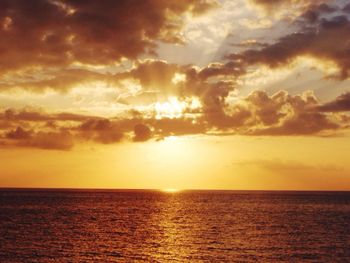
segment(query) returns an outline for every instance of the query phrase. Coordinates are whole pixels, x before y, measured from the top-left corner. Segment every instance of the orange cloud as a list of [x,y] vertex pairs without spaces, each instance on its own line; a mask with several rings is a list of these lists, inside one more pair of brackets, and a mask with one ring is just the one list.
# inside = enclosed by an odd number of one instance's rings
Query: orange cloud
[[133,140],[137,142],[144,141],[150,140],[152,133],[150,129],[147,125],[141,124],[136,124],[134,128],[134,136]]
[[70,150],[74,145],[72,136],[69,132],[65,131],[51,132],[45,132],[41,131],[37,132],[34,132],[30,130],[26,130],[21,127],[18,127],[14,130],[12,130],[5,134],[6,138],[10,140],[5,145],[9,146],[10,145],[20,147],[31,147],[45,149],[66,150]]
[[19,110],[7,109],[0,113],[0,121],[4,123],[0,128],[0,140],[2,146],[30,147],[65,150],[71,149],[75,144],[90,141],[97,143],[106,144],[118,143],[122,141],[131,141],[140,142],[152,139],[158,140],[171,135],[177,136],[195,134],[212,134],[269,135],[273,136],[288,135],[333,135],[337,131],[349,128],[350,122],[350,116],[345,113],[337,113],[349,111],[349,102],[347,93],[340,96],[333,101],[321,104],[312,92],[306,92],[300,95],[291,95],[284,91],[269,95],[263,91],[255,91],[245,97],[237,99],[233,102],[226,101],[226,95],[222,95],[223,102],[219,102],[213,106],[208,105],[195,115],[183,115],[177,118],[162,117],[158,119],[156,115],[144,115],[140,113],[122,115],[115,118],[104,118],[65,113],[48,114],[42,111]]
[[124,135],[121,129],[117,125],[113,124],[110,120],[106,119],[89,119],[91,120],[84,121],[78,128],[79,133],[76,135],[86,140],[92,140],[99,143],[108,144],[119,142],[123,139]]
[[[327,61],[332,61],[340,70],[338,78],[346,79],[350,70],[349,52],[350,22],[342,9],[328,5],[311,5],[315,1],[280,0],[276,1],[254,0],[255,4],[269,8],[276,4],[280,5],[302,3],[306,6],[292,22],[298,32],[281,37],[275,42],[261,43],[257,40],[243,41],[238,47],[247,48],[240,53],[227,55],[228,61],[212,63],[202,67],[173,64],[158,59],[138,60],[141,55],[154,53],[158,42],[181,43],[181,17],[185,14],[198,15],[215,6],[215,1],[136,0],[104,1],[100,2],[91,0],[81,1],[72,0],[62,1],[37,0],[32,3],[23,0],[15,1],[5,0],[0,3],[0,54],[2,58],[0,65],[0,85],[2,89],[16,88],[36,90],[54,89],[64,91],[79,84],[92,82],[98,80],[107,85],[113,83],[112,90],[126,86],[129,92],[114,94],[105,108],[118,103],[124,103],[119,116],[105,118],[65,112],[50,114],[43,111],[26,108],[21,110],[7,109],[0,112],[0,145],[6,145],[68,150],[76,143],[90,142],[108,144],[126,141],[145,141],[171,135],[206,134],[281,135],[312,135],[331,134],[349,126],[349,116],[345,112],[349,110],[349,96],[345,93],[333,101],[323,104],[312,94],[291,95],[283,91],[272,94],[257,90],[245,97],[236,97],[238,79],[250,70],[252,65],[265,64],[272,68],[283,66],[302,56],[310,56]],[[122,67],[106,70],[106,66],[114,66],[126,58],[132,67],[121,71]],[[176,107],[175,114],[159,114],[151,108],[157,104],[172,113],[171,107]],[[197,107],[190,107],[188,102],[193,99],[198,101]],[[173,105],[168,105],[169,98],[175,98]],[[104,66],[103,71],[93,67]],[[333,39],[343,39],[335,43]]]
[[20,127],[18,127],[14,130],[12,130],[6,133],[6,138],[14,140],[18,140],[29,139],[31,136],[31,132],[29,131],[27,131]]
[[325,0],[249,0],[251,3],[255,5],[263,8],[266,12],[271,13],[277,12],[281,9],[289,9],[292,7],[297,7],[302,10],[318,4],[322,4]]
[[83,121],[92,118],[92,116],[83,115],[71,113],[65,113],[65,112],[53,114],[49,114],[43,111],[27,108],[19,109],[15,109],[10,108],[6,109],[2,112],[0,112],[0,119],[8,121],[64,121]]
[[3,75],[4,80],[0,85],[3,90],[8,89],[18,88],[31,90],[37,92],[41,92],[49,89],[61,91],[65,91],[79,84],[87,84],[93,81],[97,80],[107,82],[112,82],[111,77],[108,73],[104,74],[83,69],[61,68],[54,67],[49,69],[41,68],[14,71]]
[[68,132],[62,131],[60,132],[39,132],[34,135],[32,139],[31,139],[23,145],[26,146],[44,149],[68,150],[72,148],[74,144],[72,135]]
[[[137,63],[135,67],[129,71],[116,74],[115,77],[118,80],[133,79],[139,81],[143,88],[140,92],[138,96],[146,97],[160,101],[165,100],[172,96],[176,96],[180,98],[184,98],[193,96],[197,97],[201,100],[204,112],[210,113],[214,112],[220,114],[225,103],[225,100],[229,93],[235,89],[237,77],[241,75],[244,71],[239,63],[230,62],[228,63],[214,63],[202,68],[199,68],[188,65],[183,66],[167,63],[163,61],[153,60],[146,61]],[[183,76],[180,82],[174,82],[174,77],[179,75]],[[130,98],[123,99],[128,102]],[[133,96],[130,100],[134,100]]]

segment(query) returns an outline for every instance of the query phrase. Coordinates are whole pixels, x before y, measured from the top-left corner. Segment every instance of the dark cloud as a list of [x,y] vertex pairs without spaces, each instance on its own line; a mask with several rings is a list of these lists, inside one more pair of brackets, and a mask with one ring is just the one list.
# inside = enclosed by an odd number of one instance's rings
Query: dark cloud
[[322,112],[339,112],[350,111],[350,91],[339,96],[333,101],[326,103],[317,107],[318,110]]
[[116,62],[123,58],[134,59],[146,52],[154,52],[155,41],[174,42],[181,42],[180,32],[182,25],[181,15],[187,12],[201,14],[216,5],[212,0],[202,1],[191,0],[187,1],[137,0],[120,0],[116,1],[106,0],[100,1],[88,0],[84,1],[74,0],[59,0],[55,1],[43,0],[35,0],[31,1],[21,0],[16,1],[8,0],[2,0],[0,4],[0,17],[1,25],[0,36],[1,40],[0,45],[0,71],[14,70],[30,66],[46,66],[53,67],[70,65],[73,61],[90,64],[107,64]]
[[243,111],[244,120],[239,119],[239,125],[233,121],[231,125],[237,130],[235,131],[241,134],[254,135],[316,135],[323,132],[332,131],[342,128],[344,124],[340,124],[331,116],[314,110],[318,103],[318,101],[312,93],[306,93],[302,95],[290,96],[287,92],[281,91],[270,96],[262,91],[255,91],[245,98],[238,104],[231,107],[230,111],[235,114],[231,116],[239,116]]
[[285,120],[281,125],[259,129],[256,129],[250,132],[250,134],[255,135],[308,135],[317,134],[323,131],[336,130],[340,128],[338,124],[330,120],[326,115],[320,113],[316,113],[299,113],[295,115],[290,119]]
[[85,131],[96,131],[105,130],[111,128],[111,122],[107,119],[89,119],[81,124],[79,128],[80,130]]
[[91,119],[84,122],[78,127],[78,132],[79,130],[78,136],[86,140],[92,140],[99,143],[108,144],[119,142],[123,139],[124,135],[122,130],[118,126],[114,124],[108,119]]
[[5,138],[6,138],[12,141],[9,143],[15,146],[26,147],[31,147],[45,149],[66,150],[70,150],[74,145],[72,136],[69,132],[65,131],[49,132],[42,132],[44,131],[35,132],[31,130],[26,130],[21,127],[18,127],[14,130],[12,130],[5,134]]
[[349,3],[343,7],[343,11],[349,13],[350,11],[350,3]]
[[28,139],[30,138],[32,134],[31,131],[24,130],[22,127],[18,127],[14,130],[12,130],[5,134],[6,138],[14,140],[21,140]]
[[338,8],[337,6],[333,6],[323,3],[324,4],[310,6],[309,9],[304,12],[300,17],[300,19],[305,19],[307,22],[312,23],[318,22],[322,17],[323,14],[329,14],[334,12],[338,10]]
[[[249,49],[241,53],[228,55],[228,58],[234,61],[242,61],[247,66],[257,64],[265,64],[273,68],[279,67],[290,63],[295,59],[301,56],[311,56],[321,60],[332,61],[339,67],[340,71],[336,77],[343,79],[347,78],[350,70],[350,61],[349,57],[350,51],[350,22],[346,16],[340,15],[335,15],[331,18],[324,18],[317,20],[317,24],[311,26],[311,22],[303,22],[303,25],[299,32],[292,33],[281,38],[274,43],[260,49]],[[342,41],[334,42],[335,39],[342,39]],[[323,7],[322,10],[327,8]]]
[[150,128],[146,125],[142,124],[136,124],[134,128],[134,136],[133,140],[137,142],[146,141],[150,139],[152,135],[152,132]]

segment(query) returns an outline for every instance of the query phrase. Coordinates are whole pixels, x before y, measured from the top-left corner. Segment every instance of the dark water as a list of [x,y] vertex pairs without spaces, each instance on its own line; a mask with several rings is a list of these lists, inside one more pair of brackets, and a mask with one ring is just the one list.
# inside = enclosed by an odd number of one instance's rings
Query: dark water
[[170,194],[153,191],[78,192],[66,191],[0,191],[0,262],[195,262],[350,262],[350,193],[332,192],[206,192],[199,191]]

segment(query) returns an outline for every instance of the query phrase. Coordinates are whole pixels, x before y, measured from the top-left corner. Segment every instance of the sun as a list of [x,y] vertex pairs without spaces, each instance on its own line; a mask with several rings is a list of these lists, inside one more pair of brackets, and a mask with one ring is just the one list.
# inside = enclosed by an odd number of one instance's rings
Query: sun
[[200,100],[196,97],[185,98],[185,100],[180,100],[176,97],[169,97],[167,101],[163,102],[159,102],[155,103],[154,107],[156,115],[156,119],[168,118],[172,119],[179,118],[183,117],[186,112],[196,110],[202,107]]
[[155,105],[156,117],[157,119],[168,118],[174,119],[175,118],[180,118],[183,114],[186,108],[186,103],[182,101],[179,101],[178,98],[174,97],[170,97],[167,101],[162,103],[158,102]]
[[167,189],[163,189],[160,191],[167,193],[177,193],[181,191],[181,190],[173,188],[165,188]]

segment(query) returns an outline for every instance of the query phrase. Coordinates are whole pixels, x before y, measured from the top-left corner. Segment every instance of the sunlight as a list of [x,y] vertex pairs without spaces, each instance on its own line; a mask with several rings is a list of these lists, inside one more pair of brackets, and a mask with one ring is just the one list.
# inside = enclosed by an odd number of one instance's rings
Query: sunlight
[[168,118],[172,119],[179,118],[183,117],[185,113],[189,113],[197,110],[201,108],[202,106],[201,102],[200,102],[199,98],[195,97],[188,97],[181,101],[176,97],[171,97],[165,102],[157,102],[154,106],[155,111],[156,115],[156,119]]
[[187,81],[186,80],[186,75],[184,74],[179,73],[175,73],[171,81],[172,81],[173,84],[177,84],[183,82]]
[[157,102],[155,105],[156,117],[157,119],[168,118],[172,119],[176,118],[180,118],[183,114],[185,109],[186,109],[186,103],[182,101],[182,102],[177,99],[179,98],[174,97],[170,97],[168,101],[163,103]]
[[181,190],[173,188],[166,188],[168,189],[163,189],[160,191],[167,193],[177,193],[181,191]]
[[197,97],[192,97],[190,100],[189,105],[188,103],[188,108],[191,110],[197,110],[201,108],[202,108],[202,104],[199,98]]

